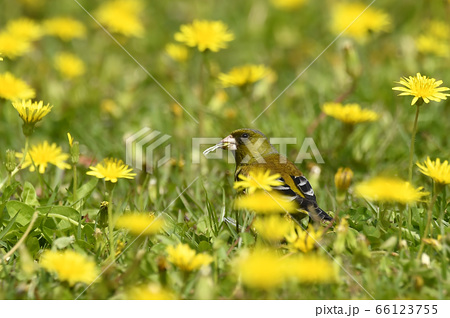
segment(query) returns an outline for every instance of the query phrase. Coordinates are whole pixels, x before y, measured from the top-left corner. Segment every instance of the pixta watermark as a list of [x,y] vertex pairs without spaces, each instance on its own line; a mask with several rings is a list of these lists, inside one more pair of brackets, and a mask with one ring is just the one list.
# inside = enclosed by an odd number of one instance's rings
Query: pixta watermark
[[[136,169],[141,171],[152,172],[155,167],[160,167],[169,162],[172,154],[172,137],[157,130],[146,127],[126,138],[126,163]],[[316,164],[321,164],[325,163],[323,158],[313,138],[307,137],[302,140],[294,137],[275,137],[268,140],[277,150],[282,155],[280,160],[284,163],[287,158],[297,164],[301,164],[306,160],[314,160]],[[229,163],[235,163],[233,152],[226,149],[226,145],[221,146],[222,137],[205,137],[197,138],[195,137],[191,139],[191,157],[190,159],[192,164],[199,164],[203,158],[210,160],[225,160]],[[261,149],[264,141],[264,138],[258,138],[253,143],[249,142],[239,146],[251,148],[254,155]],[[214,145],[218,145],[214,151],[204,154],[205,149]],[[292,156],[292,149],[299,149],[295,157]],[[250,160],[250,155],[243,160]],[[288,145],[290,150],[288,155]]]

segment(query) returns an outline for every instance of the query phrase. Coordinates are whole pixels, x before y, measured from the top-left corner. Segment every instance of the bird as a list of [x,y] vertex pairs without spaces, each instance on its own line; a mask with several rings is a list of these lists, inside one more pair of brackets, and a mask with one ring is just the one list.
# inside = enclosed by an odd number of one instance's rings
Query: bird
[[204,151],[205,155],[211,151],[220,148],[228,150],[233,152],[235,158],[236,166],[234,177],[235,181],[239,181],[241,176],[248,176],[252,171],[263,170],[269,170],[271,174],[280,174],[279,180],[282,184],[271,188],[296,203],[298,210],[304,213],[295,213],[294,218],[298,220],[309,214],[310,220],[319,221],[331,221],[333,218],[318,206],[315,194],[309,181],[295,165],[285,157],[279,153],[264,134],[256,129],[243,128],[235,130],[228,136],[222,139],[220,143]]

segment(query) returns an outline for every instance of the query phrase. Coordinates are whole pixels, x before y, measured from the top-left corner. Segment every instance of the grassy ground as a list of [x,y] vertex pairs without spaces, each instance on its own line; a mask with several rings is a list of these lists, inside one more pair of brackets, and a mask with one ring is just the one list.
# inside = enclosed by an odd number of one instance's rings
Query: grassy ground
[[[43,26],[46,19],[66,15],[80,21],[87,31],[81,37],[65,41],[55,36],[44,35],[31,42],[29,51],[13,59],[3,52],[0,73],[9,72],[27,82],[36,92],[36,98],[55,107],[37,126],[30,138],[30,146],[45,141],[56,144],[69,154],[68,132],[79,142],[81,156],[76,168],[62,170],[50,165],[43,174],[23,169],[0,189],[0,256],[18,247],[0,266],[0,299],[109,299],[149,297],[192,299],[445,299],[449,297],[448,244],[449,240],[448,187],[436,194],[432,180],[413,167],[412,184],[431,193],[422,201],[411,204],[369,202],[355,196],[352,185],[342,202],[338,200],[333,178],[339,167],[350,167],[354,173],[353,184],[378,175],[388,175],[408,179],[409,152],[416,106],[410,106],[412,97],[399,97],[392,89],[402,76],[414,76],[417,72],[443,81],[443,86],[450,86],[449,48],[445,54],[423,51],[416,40],[428,31],[433,22],[440,20],[446,29],[433,39],[432,49],[444,42],[448,47],[450,2],[444,1],[376,1],[370,9],[385,11],[391,23],[383,30],[372,30],[361,39],[344,32],[341,37],[331,26],[336,1],[308,1],[299,8],[286,11],[275,7],[271,1],[143,1],[136,18],[143,26],[142,36],[135,37],[112,32],[110,37],[83,9],[98,18],[98,7],[106,1],[35,1],[22,0],[0,6],[0,31],[12,20],[27,16]],[[337,218],[308,253],[289,250],[287,241],[267,242],[252,227],[253,213],[234,210],[233,165],[225,159],[208,160],[192,147],[193,138],[223,138],[236,128],[257,128],[270,137],[296,138],[296,143],[287,146],[287,157],[294,161],[306,137],[312,137],[325,163],[317,164],[315,156],[297,164],[312,183],[320,206]],[[249,250],[262,247],[274,249],[279,256],[319,255],[330,259],[330,268],[323,269],[326,276],[337,265],[338,277],[331,282],[288,280],[266,288],[251,286],[239,272],[238,260]],[[151,173],[135,169],[136,178],[118,180],[111,200],[111,183],[85,174],[91,166],[107,157],[126,159],[125,139],[145,126],[170,136],[171,161],[159,167],[153,163],[165,153],[156,151],[154,160],[146,161]],[[189,57],[183,63],[173,60],[164,49],[183,24],[191,23],[195,19],[222,20],[234,35],[227,48],[216,52],[202,52],[189,47]],[[421,105],[413,162],[423,162],[427,156],[448,160],[450,147],[448,135],[450,110],[448,100]],[[137,239],[125,229],[115,228],[112,235],[118,258],[111,264],[108,227],[99,224],[101,201],[108,201],[115,218],[129,211],[153,212],[167,222],[162,232]],[[100,276],[92,285],[82,282],[71,283],[40,265],[43,251],[73,250],[93,261]],[[25,144],[21,121],[10,100],[0,98],[0,162],[7,162],[6,149],[22,152]],[[380,114],[377,121],[349,126],[321,113],[322,104],[334,101],[359,104]],[[263,64],[273,72],[261,80],[244,88],[223,88],[218,78],[220,73],[243,64]],[[181,242],[212,257],[212,262],[198,270],[181,270],[169,256],[167,248]],[[55,68],[55,58],[61,52],[70,52],[82,60],[85,66],[84,74],[69,79]],[[428,208],[432,211],[430,238],[419,253],[426,225]],[[0,165],[0,180],[8,179],[6,165]],[[135,286],[150,286],[144,291],[135,291],[139,296],[129,296]],[[272,275],[262,262],[258,269],[262,276]],[[210,142],[200,147],[200,152],[211,146]],[[74,199],[74,174],[78,194]],[[193,163],[193,156],[200,156],[200,163]],[[233,222],[237,217],[241,226],[237,229]],[[36,209],[37,219],[31,222]]]

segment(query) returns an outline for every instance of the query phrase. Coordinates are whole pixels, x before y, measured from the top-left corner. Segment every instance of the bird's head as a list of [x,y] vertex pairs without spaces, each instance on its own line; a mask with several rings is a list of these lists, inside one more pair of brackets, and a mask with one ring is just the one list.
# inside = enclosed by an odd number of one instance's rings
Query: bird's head
[[219,145],[221,144],[222,148],[230,150],[235,154],[237,164],[244,163],[249,163],[255,160],[259,162],[263,162],[263,158],[267,155],[278,152],[270,143],[266,136],[261,132],[255,129],[243,128],[234,131],[228,136],[223,139]]

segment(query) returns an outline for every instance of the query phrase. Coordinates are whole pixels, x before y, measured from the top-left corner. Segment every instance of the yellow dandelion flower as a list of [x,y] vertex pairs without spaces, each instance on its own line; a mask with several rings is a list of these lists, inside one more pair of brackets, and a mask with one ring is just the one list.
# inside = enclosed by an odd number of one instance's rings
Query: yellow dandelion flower
[[56,69],[60,72],[62,76],[66,78],[71,79],[78,77],[84,74],[85,70],[85,66],[83,61],[76,56],[70,53],[59,53],[55,58],[55,65]]
[[448,57],[450,54],[450,45],[447,44],[446,40],[443,40],[431,35],[425,34],[419,36],[415,41],[418,52],[425,54],[433,54],[437,56],[444,57]]
[[431,35],[436,37],[440,39],[450,39],[450,35],[449,30],[450,32],[450,27],[448,23],[442,21],[436,20],[432,20],[427,23],[428,30],[427,32]]
[[410,95],[414,97],[411,103],[413,106],[420,98],[426,103],[433,101],[439,102],[443,99],[445,101],[450,94],[442,92],[450,90],[449,88],[445,87],[438,87],[443,83],[441,79],[437,81],[433,78],[429,78],[418,73],[417,73],[415,77],[409,76],[409,78],[404,77],[400,79],[397,83],[406,86],[404,87],[393,87],[392,89],[397,91],[401,91],[400,96]]
[[56,36],[65,41],[69,41],[76,38],[81,38],[85,37],[86,33],[86,29],[84,25],[79,21],[69,17],[57,17],[50,19],[46,20],[42,23],[46,34]]
[[222,73],[218,75],[219,80],[224,87],[237,86],[243,86],[254,83],[260,80],[270,74],[270,70],[263,65],[244,65],[246,66],[235,67],[228,73]]
[[9,21],[6,27],[7,32],[14,36],[22,39],[26,41],[34,41],[39,39],[42,37],[43,33],[41,26],[33,20],[26,18],[21,18]]
[[115,100],[111,99],[105,99],[101,101],[100,105],[100,109],[103,113],[108,114],[115,117],[119,118],[122,114],[123,113],[123,109],[117,104]]
[[6,99],[13,101],[13,100],[35,98],[35,90],[30,87],[26,82],[13,76],[11,73],[8,72],[0,74],[0,97]]
[[99,272],[94,261],[83,255],[71,250],[66,250],[62,252],[57,252],[46,250],[42,255],[40,262],[41,267],[50,272],[55,273],[60,281],[66,281],[73,286],[74,284],[79,282],[87,284],[92,284],[97,277]]
[[379,116],[376,112],[366,109],[361,109],[360,104],[347,104],[343,105],[339,103],[325,103],[322,109],[325,114],[341,121],[348,124],[354,124],[366,122],[370,122],[378,120]]
[[283,181],[277,180],[282,176],[278,173],[274,174],[271,174],[270,170],[258,170],[256,171],[251,171],[248,176],[238,175],[241,181],[237,181],[233,184],[235,189],[247,189],[247,194],[253,194],[256,190],[261,189],[268,191],[272,191],[272,186],[278,186],[283,185]]
[[257,233],[264,238],[270,241],[279,241],[283,239],[289,233],[290,233],[293,227],[293,222],[284,217],[279,215],[275,214],[274,215],[270,215],[263,217],[258,216],[253,223],[253,225]]
[[186,61],[188,58],[189,54],[188,50],[185,46],[177,44],[171,43],[170,43],[166,45],[165,50],[166,52],[173,60],[181,63]]
[[321,238],[324,232],[320,230],[316,230],[310,225],[306,231],[299,227],[300,226],[291,227],[291,231],[285,237],[288,244],[288,248],[293,251],[300,251],[305,253],[310,251],[315,248],[316,244]]
[[307,0],[271,0],[272,5],[277,8],[283,10],[289,11],[290,10],[296,9],[304,5],[306,1]]
[[250,195],[242,195],[236,199],[235,204],[235,208],[242,209],[246,209],[251,210],[257,213],[282,213],[287,212],[289,213],[298,212],[295,202],[289,200],[282,195],[275,192],[257,191]]
[[435,161],[431,161],[429,157],[427,157],[427,160],[422,164],[417,163],[421,173],[430,177],[437,183],[443,185],[450,184],[450,166],[447,160],[441,163],[440,159],[438,157]]
[[157,217],[152,213],[131,213],[122,215],[117,218],[115,228],[122,228],[128,230],[131,234],[136,236],[145,235],[152,235],[160,232],[164,225],[164,221],[161,217]]
[[[61,169],[69,169],[72,167],[64,161],[69,158],[69,154],[63,153],[62,148],[58,146],[53,142],[51,146],[47,141],[43,141],[45,142],[35,145],[31,146],[28,152],[25,160],[21,168],[31,167],[28,169],[31,171],[35,171],[35,166],[41,174],[45,173],[48,164],[52,164],[56,166]],[[23,153],[17,153],[15,157],[23,158]]]
[[228,31],[227,25],[220,21],[194,20],[192,24],[188,24],[180,26],[180,32],[176,33],[174,37],[176,41],[184,43],[188,46],[193,47],[197,47],[199,51],[204,52],[202,51],[208,50],[216,52],[227,47],[227,42],[234,40],[234,35]]
[[197,254],[195,250],[191,249],[187,244],[179,244],[175,246],[168,246],[166,250],[168,254],[168,261],[175,265],[180,269],[184,271],[193,271],[197,270],[202,267],[210,264],[213,260],[212,256],[205,254]]
[[126,293],[125,298],[129,300],[172,300],[176,299],[175,295],[169,291],[156,284],[149,284],[147,285],[143,285],[130,288]]
[[356,2],[350,3],[340,3],[332,7],[331,25],[331,29],[335,34],[339,34],[348,27],[344,34],[345,35],[352,37],[360,41],[364,41],[370,34],[390,31],[391,27],[391,19],[389,15],[383,11],[372,7],[367,8],[367,4]]
[[233,268],[238,276],[247,287],[266,290],[274,289],[281,286],[285,282],[288,273],[286,263],[283,259],[274,252],[269,250],[256,250],[252,252],[245,251],[235,262]]
[[113,0],[105,3],[100,6],[97,11],[97,19],[102,24],[111,32],[121,34],[128,37],[141,37],[144,33],[144,27],[139,17],[140,14],[143,10],[143,4],[141,1],[133,0]]
[[44,105],[43,101],[36,102],[38,101],[33,102],[30,100],[23,100],[19,101],[13,101],[12,104],[19,114],[25,124],[34,124],[40,121],[50,112],[53,106],[49,105],[50,104]]
[[3,31],[4,32],[0,32],[0,52],[5,56],[11,59],[15,59],[15,58],[23,55],[30,51],[31,47],[31,43],[25,39],[21,37],[19,37],[12,33]]
[[406,204],[420,201],[423,197],[428,195],[429,193],[420,191],[423,189],[421,188],[415,189],[410,183],[397,178],[383,177],[376,177],[371,180],[360,183],[355,187],[355,191],[356,195],[363,197],[371,201],[377,201],[396,202]]
[[137,175],[134,173],[132,173],[132,169],[121,160],[110,158],[105,158],[102,162],[98,163],[95,167],[88,167],[92,170],[87,172],[88,175],[94,176],[100,179],[105,179],[105,181],[110,181],[115,184],[119,178],[133,179]]
[[336,264],[330,259],[322,256],[311,254],[304,255],[290,258],[287,261],[291,275],[291,278],[295,279],[301,283],[312,284],[318,284],[335,283],[338,279],[338,270]]

